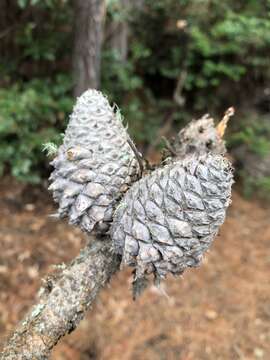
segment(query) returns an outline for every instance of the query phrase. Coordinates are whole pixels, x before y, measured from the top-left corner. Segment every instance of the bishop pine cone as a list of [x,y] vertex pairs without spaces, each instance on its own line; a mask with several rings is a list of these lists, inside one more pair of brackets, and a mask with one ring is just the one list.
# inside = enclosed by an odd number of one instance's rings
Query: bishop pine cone
[[116,252],[123,255],[123,263],[136,267],[136,279],[143,279],[145,274],[153,273],[157,278],[163,278],[167,273],[180,274],[188,267],[195,267],[199,265],[203,254],[210,246],[225,218],[225,212],[230,202],[232,179],[232,171],[229,163],[223,156],[207,154],[199,157],[191,156],[182,161],[177,161],[158,170],[136,182],[127,192],[116,211],[111,229],[111,234]]
[[99,92],[95,90],[88,90],[78,98],[65,133],[64,143],[60,146],[56,158],[51,162],[55,169],[50,178],[52,182],[49,189],[53,191],[54,200],[59,203],[58,216],[63,217],[68,216],[70,223],[79,225],[82,230],[89,232],[94,229],[102,232],[107,230],[107,223],[111,221],[114,206],[121,196],[138,176],[140,172],[137,159],[130,145],[132,144],[120,119],[109,104],[107,99]]

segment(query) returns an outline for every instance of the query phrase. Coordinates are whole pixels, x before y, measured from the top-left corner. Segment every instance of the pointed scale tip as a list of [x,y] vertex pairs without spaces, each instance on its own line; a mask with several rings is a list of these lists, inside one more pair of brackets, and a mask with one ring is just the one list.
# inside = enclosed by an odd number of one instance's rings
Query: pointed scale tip
[[216,127],[216,130],[218,134],[221,138],[224,136],[227,126],[228,122],[231,116],[232,117],[235,113],[235,109],[232,107],[231,107],[227,109],[224,115],[222,120],[220,121]]

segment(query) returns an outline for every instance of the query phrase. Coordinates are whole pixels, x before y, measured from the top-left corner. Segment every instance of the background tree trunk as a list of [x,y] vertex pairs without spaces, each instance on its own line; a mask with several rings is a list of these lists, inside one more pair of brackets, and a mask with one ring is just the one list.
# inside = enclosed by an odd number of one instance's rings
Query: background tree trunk
[[126,13],[129,11],[132,0],[119,0],[119,3],[121,7],[121,10],[124,11],[124,18],[118,21],[113,21],[110,25],[111,29],[109,29],[109,31],[112,35],[110,39],[110,48],[116,51],[120,57],[121,61],[125,62],[127,60],[128,50],[128,45],[129,27],[127,19],[125,17]]
[[103,29],[105,13],[105,0],[74,0],[74,12],[75,16],[74,27],[74,40],[73,63],[73,73],[75,82],[74,95],[77,97],[84,91],[89,88],[99,88],[100,82],[100,73],[101,51],[103,36]]
[[109,41],[110,48],[116,51],[119,56],[121,61],[124,62],[127,60],[129,47],[129,39],[130,31],[128,17],[129,13],[135,10],[141,9],[144,3],[144,0],[119,0],[120,11],[123,13],[122,19],[117,21],[113,21],[109,26],[108,32],[111,33]]
[[5,56],[8,52],[9,49],[8,44],[9,40],[8,36],[11,28],[12,28],[11,24],[9,21],[9,11],[12,10],[12,5],[13,7],[12,1],[8,4],[7,0],[1,0],[0,3],[0,56]]

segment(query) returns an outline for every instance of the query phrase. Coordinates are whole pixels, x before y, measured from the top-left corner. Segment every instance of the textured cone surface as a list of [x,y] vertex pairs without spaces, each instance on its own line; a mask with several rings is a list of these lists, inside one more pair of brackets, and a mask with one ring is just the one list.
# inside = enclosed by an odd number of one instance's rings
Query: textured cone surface
[[65,133],[63,144],[59,148],[57,157],[51,162],[55,169],[50,178],[52,182],[49,188],[53,193],[54,200],[59,203],[58,213],[60,217],[68,217],[70,223],[79,225],[82,230],[88,232],[95,230],[102,232],[107,230],[107,223],[112,220],[112,214],[115,203],[128,188],[132,182],[138,178],[139,170],[139,164],[128,142],[129,138],[125,129],[106,99],[101,93],[95,90],[88,90],[78,98]]
[[216,154],[225,154],[226,152],[225,142],[220,136],[214,124],[214,120],[207,115],[197,120],[192,121],[184,128],[179,132],[173,144],[172,144],[176,154],[178,158],[183,158],[189,154],[193,154],[202,155],[210,152]]
[[116,252],[122,254],[124,263],[136,267],[136,279],[153,272],[158,278],[163,277],[168,273],[181,274],[186,267],[195,267],[199,265],[203,254],[210,246],[220,226],[224,222],[226,209],[230,202],[232,179],[232,172],[229,162],[219,155],[205,155],[196,158],[192,156],[183,161],[178,161],[155,171],[151,174],[143,178],[133,185],[125,195],[116,211],[111,229],[111,234]]

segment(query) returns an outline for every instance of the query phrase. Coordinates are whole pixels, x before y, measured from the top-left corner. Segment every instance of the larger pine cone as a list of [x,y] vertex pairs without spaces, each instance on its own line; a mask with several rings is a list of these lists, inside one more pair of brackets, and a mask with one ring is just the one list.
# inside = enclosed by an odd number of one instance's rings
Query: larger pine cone
[[229,162],[221,156],[211,154],[198,157],[192,156],[182,161],[177,161],[158,170],[143,178],[133,185],[125,195],[115,214],[113,224],[111,228],[111,234],[116,252],[122,255],[123,263],[136,267],[136,279],[142,278],[147,274],[153,273],[157,277],[163,278],[167,273],[180,274],[188,267],[194,267],[199,265],[203,254],[210,246],[225,218],[225,212],[230,202],[232,179],[232,171]]
[[130,145],[131,141],[120,119],[115,113],[105,97],[99,92],[95,90],[88,90],[78,98],[65,133],[63,145],[59,148],[57,157],[51,162],[55,169],[50,178],[52,182],[49,189],[53,191],[54,200],[59,203],[58,213],[60,217],[68,216],[70,224],[76,224],[84,231],[90,232],[94,229],[100,231],[106,231],[108,222],[112,221],[112,214],[115,204],[139,174],[139,164]]

